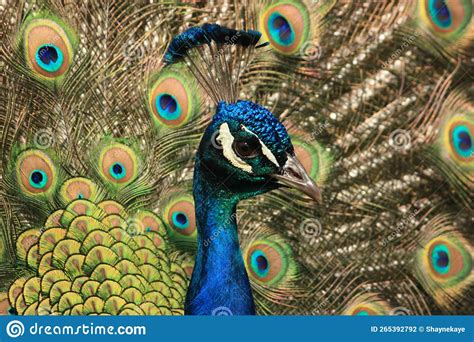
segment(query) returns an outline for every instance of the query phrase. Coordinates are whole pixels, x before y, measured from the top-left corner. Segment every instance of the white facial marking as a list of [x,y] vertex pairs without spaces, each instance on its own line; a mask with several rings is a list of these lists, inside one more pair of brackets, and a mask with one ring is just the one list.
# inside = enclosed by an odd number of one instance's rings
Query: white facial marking
[[261,144],[262,152],[267,158],[279,168],[280,168],[280,166],[274,155],[266,145],[259,139],[257,135],[249,130],[244,126],[242,126],[246,131],[256,136],[260,143]]
[[230,131],[229,127],[227,123],[223,123],[219,129],[219,134],[216,139],[221,145],[223,149],[223,153],[226,159],[233,165],[249,173],[252,173],[252,167],[242,159],[236,155],[232,147],[233,142],[234,138]]

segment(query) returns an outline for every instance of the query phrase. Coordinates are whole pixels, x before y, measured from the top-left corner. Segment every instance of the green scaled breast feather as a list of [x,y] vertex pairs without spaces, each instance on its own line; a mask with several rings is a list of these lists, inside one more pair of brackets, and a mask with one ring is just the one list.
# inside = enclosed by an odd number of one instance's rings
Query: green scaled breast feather
[[[64,315],[111,314],[160,315],[182,314],[183,301],[188,282],[186,273],[179,263],[180,257],[169,252],[168,239],[160,220],[154,213],[144,210],[129,212],[118,203],[110,200],[94,202],[89,199],[73,199],[65,208],[53,213],[47,220],[43,227],[25,230],[17,240],[17,258],[29,269],[11,285],[8,291],[8,298],[11,308],[19,314],[59,314]],[[66,187],[92,185],[80,178],[67,182]]]

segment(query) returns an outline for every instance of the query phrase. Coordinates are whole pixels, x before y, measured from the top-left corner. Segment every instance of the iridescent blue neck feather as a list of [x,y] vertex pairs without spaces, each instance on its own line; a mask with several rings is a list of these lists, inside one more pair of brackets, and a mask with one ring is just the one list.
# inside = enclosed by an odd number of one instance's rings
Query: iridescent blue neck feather
[[194,198],[196,205],[196,212],[198,235],[198,245],[194,271],[187,295],[185,306],[185,313],[192,315],[211,315],[219,311],[223,311],[237,315],[255,315],[255,308],[250,286],[239,244],[236,221],[236,206],[239,199],[223,186],[215,183],[212,176],[212,172],[203,167],[197,157],[194,175]]

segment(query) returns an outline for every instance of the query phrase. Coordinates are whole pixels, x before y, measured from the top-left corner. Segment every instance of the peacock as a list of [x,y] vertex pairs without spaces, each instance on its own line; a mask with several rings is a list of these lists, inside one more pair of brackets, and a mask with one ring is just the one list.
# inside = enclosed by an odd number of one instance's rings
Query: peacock
[[8,315],[390,315],[472,314],[474,281],[473,265],[474,111],[473,61],[474,31],[472,2],[463,0],[434,0],[349,2],[332,0],[184,1],[123,1],[7,0],[0,3],[0,132],[2,156],[0,167],[0,313]]

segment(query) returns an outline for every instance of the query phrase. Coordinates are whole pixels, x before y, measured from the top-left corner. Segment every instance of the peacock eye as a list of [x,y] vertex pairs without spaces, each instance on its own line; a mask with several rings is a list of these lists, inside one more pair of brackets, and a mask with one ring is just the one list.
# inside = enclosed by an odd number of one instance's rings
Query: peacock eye
[[122,164],[118,162],[115,162],[110,168],[110,173],[114,178],[118,180],[123,178],[126,174],[126,170]]
[[467,159],[471,157],[473,153],[473,146],[471,133],[469,128],[470,128],[468,124],[463,124],[461,121],[451,126],[451,138],[452,144],[457,155],[463,158]]
[[268,258],[265,254],[264,252],[257,250],[252,253],[251,258],[251,264],[255,273],[260,277],[264,277],[268,274],[269,270],[269,263]]
[[232,146],[234,150],[239,157],[246,158],[246,159],[253,158],[260,154],[261,148],[261,147],[260,143],[256,140],[251,140],[249,141],[234,141]]
[[433,268],[439,274],[446,274],[449,270],[450,259],[449,256],[449,250],[446,246],[442,245],[438,245],[433,248],[431,255]]
[[138,157],[135,151],[126,145],[119,143],[110,143],[101,150],[98,163],[100,176],[111,185],[123,186],[135,180],[138,176]]
[[36,55],[36,59],[39,66],[43,69],[52,72],[59,70],[63,62],[63,56],[59,48],[58,48],[52,44],[46,44],[40,46],[37,50]]
[[46,173],[40,170],[35,170],[31,173],[30,178],[30,183],[34,188],[41,189],[45,187],[47,183],[47,177]]
[[189,227],[189,220],[185,212],[184,212],[177,211],[172,214],[172,222],[174,226],[180,229],[185,229]]

